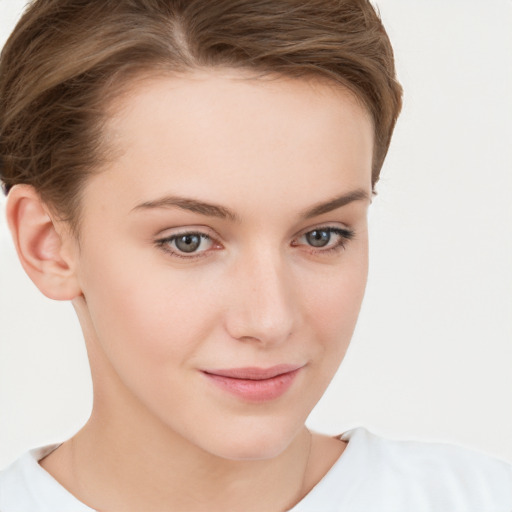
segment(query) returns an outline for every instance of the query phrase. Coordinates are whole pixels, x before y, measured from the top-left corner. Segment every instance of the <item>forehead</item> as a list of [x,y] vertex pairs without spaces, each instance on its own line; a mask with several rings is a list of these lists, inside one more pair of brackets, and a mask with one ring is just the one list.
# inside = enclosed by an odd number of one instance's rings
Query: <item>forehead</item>
[[165,193],[214,198],[216,202],[228,202],[234,208],[246,206],[251,197],[262,196],[269,199],[280,200],[291,195],[303,202],[325,199],[326,195],[357,188],[371,189],[371,170],[373,147],[373,126],[369,115],[351,93],[341,87],[317,81],[282,78],[256,79],[241,72],[228,70],[213,70],[173,77],[165,76],[137,81],[113,106],[113,114],[104,129],[115,156],[105,170],[91,179],[91,187],[99,180],[106,191],[120,190],[115,199],[125,201],[125,208]]

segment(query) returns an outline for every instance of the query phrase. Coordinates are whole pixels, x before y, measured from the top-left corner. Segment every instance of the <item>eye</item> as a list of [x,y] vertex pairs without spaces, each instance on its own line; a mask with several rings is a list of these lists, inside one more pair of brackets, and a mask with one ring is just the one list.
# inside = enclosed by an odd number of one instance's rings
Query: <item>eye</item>
[[201,245],[202,239],[203,239],[200,234],[183,234],[185,235],[180,235],[176,237],[173,241],[177,249],[182,252],[189,253],[197,251]]
[[160,239],[156,241],[157,245],[168,252],[179,257],[190,258],[200,256],[207,251],[215,246],[213,239],[205,233],[197,232],[185,232],[176,234]]
[[315,230],[308,232],[305,236],[306,240],[311,246],[316,247],[322,247],[326,246],[330,242],[331,236],[331,231],[326,229],[322,229],[320,230]]
[[318,252],[327,252],[344,248],[347,242],[354,237],[354,232],[348,229],[333,227],[320,227],[309,231],[300,236],[292,245],[296,246],[303,245],[319,250]]

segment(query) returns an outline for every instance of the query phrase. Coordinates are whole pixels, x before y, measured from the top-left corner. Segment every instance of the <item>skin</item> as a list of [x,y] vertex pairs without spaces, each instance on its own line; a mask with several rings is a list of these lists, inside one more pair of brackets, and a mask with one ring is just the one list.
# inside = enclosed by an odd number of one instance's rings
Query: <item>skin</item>
[[[114,160],[90,179],[83,192],[79,243],[60,223],[53,222],[54,240],[44,256],[51,260],[54,245],[66,269],[62,282],[78,313],[87,346],[94,386],[94,407],[86,427],[41,462],[42,466],[84,503],[97,510],[246,510],[285,510],[295,504],[321,479],[345,448],[341,441],[316,434],[311,438],[303,423],[334,375],[348,347],[363,298],[368,265],[367,210],[371,198],[372,122],[364,109],[347,91],[329,84],[306,80],[250,78],[238,71],[210,70],[178,77],[159,77],[138,82],[115,106],[105,134],[116,151]],[[293,364],[301,368],[283,397],[255,403],[218,389],[203,373],[204,369],[252,367],[266,368],[280,364]],[[223,218],[172,205],[165,198],[178,196],[218,205],[233,215]],[[195,253],[180,253],[175,242],[156,242],[185,231],[209,235]],[[12,193],[10,212],[28,210],[33,196],[22,188]],[[326,247],[313,247],[306,233],[322,228],[329,241]],[[349,203],[323,213],[314,207],[348,195]],[[350,240],[326,228],[354,232]]]

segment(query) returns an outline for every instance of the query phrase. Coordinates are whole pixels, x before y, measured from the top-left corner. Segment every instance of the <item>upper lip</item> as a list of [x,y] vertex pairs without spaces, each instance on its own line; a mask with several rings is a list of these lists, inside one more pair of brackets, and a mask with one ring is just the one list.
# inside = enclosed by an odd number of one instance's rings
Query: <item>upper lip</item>
[[202,370],[207,374],[220,376],[237,379],[254,380],[263,380],[268,379],[297,370],[305,365],[281,364],[267,368],[251,367],[234,368],[226,369],[214,369]]

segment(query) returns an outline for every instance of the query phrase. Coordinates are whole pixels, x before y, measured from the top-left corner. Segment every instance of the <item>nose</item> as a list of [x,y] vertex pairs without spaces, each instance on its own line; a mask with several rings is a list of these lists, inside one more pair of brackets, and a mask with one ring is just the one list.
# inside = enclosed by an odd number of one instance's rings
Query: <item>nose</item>
[[243,260],[238,262],[236,271],[231,273],[232,284],[229,310],[226,313],[226,328],[231,337],[241,341],[253,341],[265,345],[274,345],[286,341],[297,327],[298,316],[297,297],[293,289],[293,281],[289,266],[281,256],[270,251],[259,250]]

